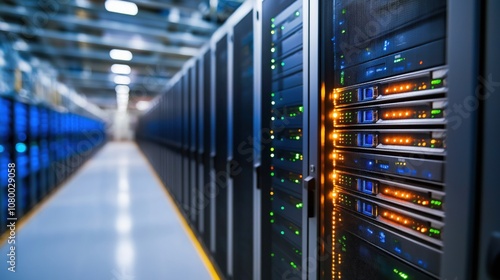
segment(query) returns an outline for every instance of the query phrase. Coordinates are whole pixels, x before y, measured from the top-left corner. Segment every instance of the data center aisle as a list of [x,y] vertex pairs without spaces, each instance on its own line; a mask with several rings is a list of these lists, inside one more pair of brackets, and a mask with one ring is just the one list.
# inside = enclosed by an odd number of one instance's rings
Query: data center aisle
[[7,271],[7,244],[3,244],[0,253],[1,258],[0,279],[34,279],[131,280],[154,279],[212,279],[194,245],[189,238],[171,202],[167,198],[136,145],[132,143],[109,143],[92,159],[17,232],[16,241],[16,273]]

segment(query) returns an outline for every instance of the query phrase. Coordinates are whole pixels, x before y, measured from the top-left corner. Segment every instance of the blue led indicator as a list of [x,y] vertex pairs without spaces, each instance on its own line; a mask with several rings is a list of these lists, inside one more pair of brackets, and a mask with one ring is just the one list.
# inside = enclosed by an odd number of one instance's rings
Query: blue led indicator
[[365,186],[364,188],[365,192],[371,193],[373,190],[373,182],[367,181],[366,183],[365,181]]
[[396,247],[394,249],[397,253],[401,254],[402,250],[400,249],[402,248]]
[[384,233],[382,232],[380,232],[379,235],[379,239],[381,243],[385,243],[386,241],[385,237],[386,239],[386,237]]
[[16,151],[20,153],[22,153],[26,152],[27,148],[27,146],[23,143],[17,143],[15,147],[16,147]]
[[3,145],[0,145],[0,153],[2,153],[6,150],[5,149]]
[[389,165],[385,164],[379,164],[379,166],[381,169],[388,170],[389,169]]
[[371,229],[367,228],[367,232],[371,235],[373,234],[373,231]]

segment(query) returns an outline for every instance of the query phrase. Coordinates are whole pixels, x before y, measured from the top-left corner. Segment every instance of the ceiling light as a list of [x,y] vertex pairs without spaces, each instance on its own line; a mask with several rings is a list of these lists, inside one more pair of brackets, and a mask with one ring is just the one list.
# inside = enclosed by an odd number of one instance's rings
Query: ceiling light
[[148,109],[150,106],[150,102],[146,101],[140,101],[136,103],[136,107],[137,109],[142,111]]
[[117,85],[115,88],[116,93],[119,94],[128,94],[130,91],[129,87],[126,85]]
[[118,75],[114,77],[114,82],[117,84],[126,85],[130,84],[131,80],[130,81],[130,77],[121,75]]
[[131,15],[136,15],[138,12],[138,8],[136,4],[131,2],[115,0],[107,0],[105,3],[105,7],[107,11],[111,12],[124,14]]
[[112,49],[109,54],[112,59],[119,60],[130,61],[133,57],[132,53],[129,51],[128,50]]
[[116,74],[122,74],[127,75],[131,73],[131,67],[127,65],[123,64],[113,64],[111,67],[111,71]]
[[129,98],[129,95],[127,94],[117,94],[116,97],[118,103],[124,102],[128,102]]

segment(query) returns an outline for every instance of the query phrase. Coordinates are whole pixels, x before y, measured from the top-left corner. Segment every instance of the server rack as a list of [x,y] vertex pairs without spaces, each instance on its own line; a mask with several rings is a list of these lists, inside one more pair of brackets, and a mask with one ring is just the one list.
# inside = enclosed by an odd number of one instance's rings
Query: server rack
[[[71,174],[105,142],[105,137],[104,133],[105,127],[102,122],[82,116],[68,113],[62,114],[43,104],[28,104],[21,98],[14,96],[1,96],[0,105],[2,113],[0,135],[0,163],[3,174],[0,178],[1,185],[0,192],[0,203],[2,207],[0,214],[5,219],[1,222],[4,226],[8,218],[14,218],[21,219],[60,183]],[[57,129],[62,115],[72,119],[72,123],[67,123],[64,133],[57,134],[59,141],[54,141],[50,128]],[[15,191],[15,210],[12,215],[8,209],[9,198],[8,187]],[[12,186],[9,186],[9,167],[11,163],[15,163],[15,177],[11,177]],[[77,160],[61,165],[62,153],[57,153],[65,150],[66,161],[70,156]],[[0,232],[4,232],[7,228],[3,227]],[[69,146],[62,146],[65,142]],[[60,141],[66,138],[66,142]],[[61,169],[65,169],[63,174]]]
[[254,109],[254,31],[253,24],[254,18],[253,11],[249,11],[235,26],[231,36],[232,48],[232,84],[230,94],[231,106],[230,120],[232,120],[230,137],[233,144],[229,146],[230,152],[229,173],[231,181],[229,200],[231,201],[230,214],[230,227],[232,238],[230,256],[232,263],[232,271],[233,279],[253,279],[253,227],[254,219],[252,210],[254,206],[253,193],[255,187],[253,159],[254,148],[253,137],[254,119],[253,115]]
[[336,0],[327,5],[326,30],[332,32],[331,41],[324,50],[324,56],[331,59],[323,70],[327,89],[325,133],[325,197],[333,196],[330,225],[332,238],[331,271],[322,271],[333,279],[438,279],[441,274],[440,264],[443,252],[444,208],[445,199],[444,164],[446,149],[447,64],[446,57],[446,1],[407,1],[403,3],[390,1],[373,2]]
[[13,153],[12,140],[13,135],[12,102],[8,99],[0,97],[0,110],[4,116],[0,120],[0,195],[0,219],[1,217],[0,225],[2,229],[1,233],[6,226],[8,215],[8,203],[9,175],[9,164],[14,162],[12,157]]
[[304,39],[307,28],[307,4],[303,5],[302,1],[264,1],[262,5],[262,97],[262,155],[262,198],[261,273],[262,279],[274,279],[296,277],[300,277],[307,272],[308,236],[308,191],[303,188],[304,175],[308,175],[308,140],[307,132],[309,119],[306,114],[304,106],[308,101],[309,94],[306,75],[308,67],[307,57],[304,53]]
[[203,113],[202,133],[203,137],[202,153],[203,157],[203,207],[200,208],[202,212],[203,219],[202,228],[204,243],[211,249],[211,242],[213,234],[212,232],[213,224],[212,226],[213,217],[211,209],[212,202],[211,187],[211,177],[213,168],[212,153],[212,122],[213,110],[211,109],[212,99],[211,88],[212,88],[211,71],[212,59],[210,50],[206,50],[202,55],[202,69],[203,101],[203,107],[201,112]]

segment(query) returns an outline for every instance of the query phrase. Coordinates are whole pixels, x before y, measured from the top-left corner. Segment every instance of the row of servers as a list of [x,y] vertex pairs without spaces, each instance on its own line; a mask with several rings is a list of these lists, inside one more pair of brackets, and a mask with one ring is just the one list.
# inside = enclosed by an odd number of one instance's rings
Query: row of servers
[[102,121],[84,116],[59,111],[44,105],[27,103],[12,96],[2,96],[0,100],[0,210],[0,232],[4,232],[9,219],[15,218],[20,219],[55,188],[67,178],[105,142],[105,126]]
[[[499,278],[500,242],[499,223],[492,216],[499,193],[494,178],[498,146],[494,144],[499,98],[493,94],[498,85],[498,36],[495,32],[495,1],[480,2],[435,0],[381,1],[349,0],[313,1],[291,0],[247,1],[213,36],[209,44],[176,75],[138,123],[137,141],[191,225],[223,279],[495,279]],[[470,22],[470,27],[463,29],[463,22]]]

